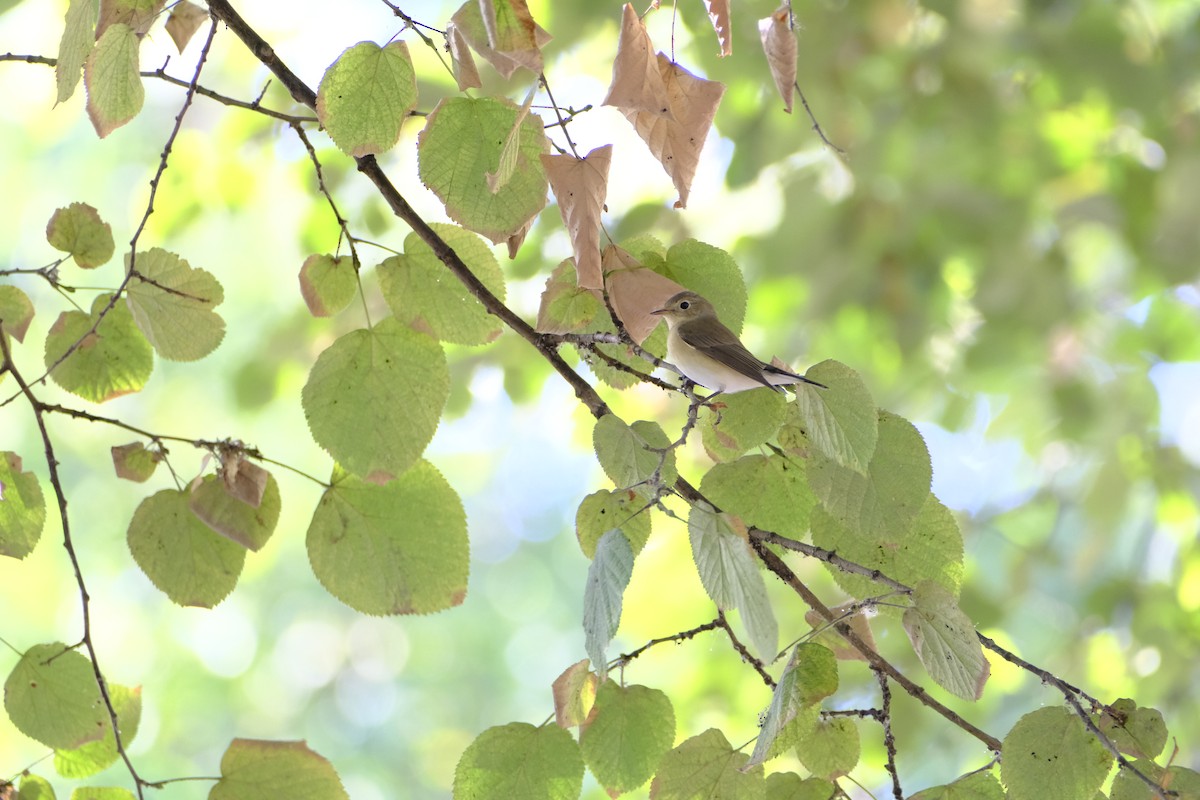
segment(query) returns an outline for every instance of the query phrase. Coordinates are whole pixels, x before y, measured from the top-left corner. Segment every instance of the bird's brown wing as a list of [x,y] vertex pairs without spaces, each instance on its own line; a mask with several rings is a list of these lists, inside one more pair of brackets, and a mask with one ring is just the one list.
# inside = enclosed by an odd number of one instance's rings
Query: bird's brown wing
[[683,341],[732,369],[773,389],[777,389],[764,378],[763,370],[766,365],[747,350],[737,337],[725,325],[715,326],[706,323],[702,328],[687,321],[677,326],[677,333]]

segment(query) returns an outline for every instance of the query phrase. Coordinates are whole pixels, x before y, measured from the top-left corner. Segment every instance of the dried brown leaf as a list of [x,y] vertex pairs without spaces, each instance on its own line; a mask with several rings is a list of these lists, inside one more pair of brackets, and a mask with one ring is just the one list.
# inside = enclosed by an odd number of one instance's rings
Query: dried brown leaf
[[222,469],[222,476],[229,495],[255,508],[260,507],[270,473],[256,464],[240,458],[231,469]]
[[676,208],[685,208],[701,150],[725,89],[723,84],[698,77],[669,60],[663,53],[657,55],[660,73],[667,88],[674,119],[625,108],[621,109],[652,152],[663,165],[679,194]]
[[482,86],[480,76],[466,39],[457,25],[452,22],[447,27],[446,35],[452,62],[453,73],[459,89],[463,91],[472,88],[478,88]]
[[673,119],[672,104],[655,55],[653,45],[643,23],[631,4],[625,4],[616,60],[614,61],[612,83],[602,104],[618,107],[628,115],[632,111]]
[[569,155],[542,154],[541,159],[558,204],[564,222],[571,237],[576,264],[578,286],[597,290],[603,287],[600,253],[600,222],[606,194],[608,174],[612,156],[612,144],[593,149],[583,160]]
[[604,249],[602,264],[611,304],[621,322],[634,341],[641,344],[657,326],[662,318],[651,313],[663,307],[667,299],[686,288],[641,264],[626,251],[613,244]]
[[710,20],[718,37],[721,48],[720,56],[724,57],[732,54],[732,39],[730,5],[729,0],[705,0]]
[[182,53],[191,39],[209,16],[206,10],[186,0],[180,0],[172,9],[165,26],[166,30],[180,53]]
[[785,103],[786,112],[791,113],[793,109],[794,91],[797,75],[797,41],[790,25],[790,9],[786,3],[768,17],[759,21],[760,37],[770,70],[778,91]]
[[509,236],[506,242],[507,250],[510,260],[515,258],[528,233],[531,230],[534,220],[532,216],[522,227]]

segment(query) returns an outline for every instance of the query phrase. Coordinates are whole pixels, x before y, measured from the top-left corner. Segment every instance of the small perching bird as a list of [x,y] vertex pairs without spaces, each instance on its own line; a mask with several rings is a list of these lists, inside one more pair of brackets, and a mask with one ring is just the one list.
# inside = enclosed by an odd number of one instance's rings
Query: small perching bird
[[689,381],[712,390],[717,394],[738,392],[765,386],[779,392],[784,385],[806,383],[823,388],[823,384],[762,361],[749,352],[734,333],[719,320],[711,303],[692,291],[682,291],[672,296],[663,307],[650,313],[666,318],[669,329],[667,341],[667,358]]

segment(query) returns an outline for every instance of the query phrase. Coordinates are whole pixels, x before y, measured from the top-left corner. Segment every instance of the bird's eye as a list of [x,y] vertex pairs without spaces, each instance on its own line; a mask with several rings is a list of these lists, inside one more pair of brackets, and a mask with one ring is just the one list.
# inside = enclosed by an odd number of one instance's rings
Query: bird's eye
[[690,307],[690,303],[686,300],[680,302],[679,307],[682,310],[686,310]]

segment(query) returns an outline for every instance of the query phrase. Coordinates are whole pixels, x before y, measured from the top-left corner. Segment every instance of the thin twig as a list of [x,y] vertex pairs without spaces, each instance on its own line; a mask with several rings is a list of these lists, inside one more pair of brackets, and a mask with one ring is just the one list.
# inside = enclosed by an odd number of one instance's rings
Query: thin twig
[[887,675],[877,668],[871,667],[879,684],[881,693],[880,712],[877,718],[883,728],[885,749],[887,754],[886,765],[886,770],[891,776],[893,787],[893,795],[896,800],[904,800],[904,794],[896,765],[896,748],[895,741],[891,726],[891,693]]
[[144,799],[143,782],[126,751],[122,737],[118,715],[101,669],[91,633],[90,598],[72,537],[67,497],[59,473],[55,449],[49,434],[40,402],[12,360],[7,338],[0,321],[0,363],[5,371],[12,375],[19,388],[20,394],[25,397],[34,416],[36,425],[42,440],[48,467],[49,479],[58,503],[62,528],[63,542],[73,569],[81,603],[83,633],[81,640],[89,655],[94,677],[111,724],[115,748],[125,764],[134,781],[138,797]]

